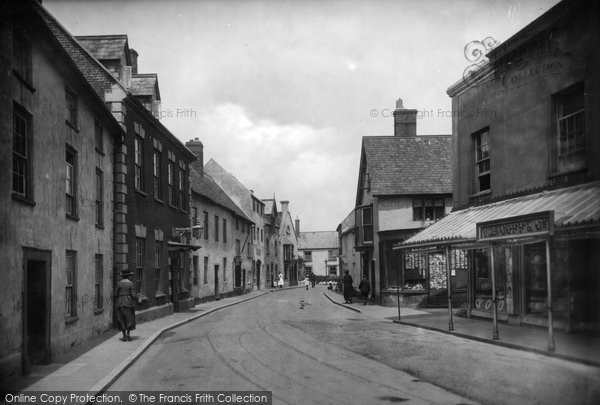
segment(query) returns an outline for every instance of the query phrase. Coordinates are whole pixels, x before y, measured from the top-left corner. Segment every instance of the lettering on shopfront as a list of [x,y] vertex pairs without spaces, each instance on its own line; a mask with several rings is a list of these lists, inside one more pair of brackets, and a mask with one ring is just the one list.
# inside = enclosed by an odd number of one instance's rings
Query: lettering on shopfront
[[553,212],[545,212],[528,216],[524,216],[479,223],[477,225],[478,240],[507,239],[505,238],[532,236],[539,235],[551,234],[553,229]]

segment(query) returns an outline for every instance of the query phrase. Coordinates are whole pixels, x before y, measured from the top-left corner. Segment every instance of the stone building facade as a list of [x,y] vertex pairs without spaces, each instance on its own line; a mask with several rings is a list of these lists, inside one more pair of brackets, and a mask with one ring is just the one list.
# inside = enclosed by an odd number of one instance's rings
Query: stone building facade
[[48,363],[55,357],[101,333],[112,326],[113,246],[113,185],[114,149],[125,137],[125,131],[105,107],[103,101],[89,84],[52,30],[51,22],[42,17],[43,7],[35,2],[10,2],[4,5],[0,20],[0,69],[4,76],[0,83],[0,138],[3,146],[0,150],[0,190],[0,260],[3,264],[0,333],[0,379],[14,373],[28,373],[32,363]]

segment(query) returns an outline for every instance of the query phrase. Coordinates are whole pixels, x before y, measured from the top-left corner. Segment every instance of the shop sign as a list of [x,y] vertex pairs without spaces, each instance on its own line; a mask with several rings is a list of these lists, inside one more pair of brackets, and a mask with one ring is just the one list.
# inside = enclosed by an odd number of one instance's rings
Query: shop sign
[[477,237],[478,241],[488,241],[529,237],[552,235],[554,226],[554,211],[545,211],[538,213],[512,217],[496,220],[477,223]]

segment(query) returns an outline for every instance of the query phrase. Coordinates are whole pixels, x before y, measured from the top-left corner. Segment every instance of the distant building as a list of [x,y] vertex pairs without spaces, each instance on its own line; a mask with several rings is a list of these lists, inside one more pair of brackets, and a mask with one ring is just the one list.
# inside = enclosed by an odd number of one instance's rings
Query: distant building
[[335,277],[340,275],[338,254],[339,252],[339,244],[338,233],[334,231],[318,231],[316,232],[300,232],[298,240],[298,244],[299,255],[302,259],[305,274],[311,272],[318,276],[331,276]]
[[254,192],[241,183],[237,178],[227,171],[214,160],[210,159],[204,166],[204,172],[210,176],[238,207],[239,206],[252,223],[250,229],[246,230],[245,236],[241,243],[241,248],[242,256],[244,255],[251,260],[251,267],[243,273],[244,289],[263,289],[267,286],[266,279],[265,263],[264,234],[265,221],[264,217],[265,205],[259,198],[254,195]]
[[[117,222],[117,234],[115,238],[115,269],[127,268],[134,272],[132,279],[138,291],[146,298],[146,309],[139,312],[139,319],[150,318],[189,308],[195,301],[190,295],[190,277],[189,252],[197,247],[189,244],[190,236],[189,229],[189,167],[195,157],[170,131],[159,122],[160,96],[156,74],[138,74],[137,52],[130,51],[126,35],[98,35],[77,37],[77,42],[66,37],[64,46],[78,58],[78,65],[92,84],[101,89],[110,84],[114,90],[99,92],[125,127],[128,134],[116,153],[117,159],[115,218]],[[98,62],[104,64],[98,68]]]
[[264,214],[265,228],[264,226],[265,248],[265,262],[266,282],[267,286],[275,286],[279,272],[280,267],[279,258],[280,257],[279,252],[280,241],[279,234],[279,224],[277,220],[279,213],[277,207],[277,202],[275,198],[271,199],[264,199],[262,200],[265,205]]
[[[252,255],[249,256],[246,242],[249,237],[254,224],[250,219],[203,169],[203,144],[197,139],[187,142],[186,146],[196,155],[197,159],[192,165],[191,178],[191,225],[196,228],[192,238],[192,243],[201,247],[192,254],[192,295],[197,302],[244,292],[247,287],[245,280],[249,271],[252,267]],[[242,250],[245,244],[247,249]]]
[[297,258],[298,250],[298,238],[289,208],[289,201],[280,201],[281,209],[276,218],[276,226],[279,230],[279,242],[277,248],[277,252],[280,271],[283,274],[285,283],[291,286],[297,285],[299,279]]
[[487,53],[489,61],[448,89],[453,105],[453,135],[455,143],[454,192],[461,208],[399,245],[407,263],[430,261],[432,256],[449,265],[449,273],[468,289],[467,308],[468,315],[494,318],[512,323],[551,326],[571,330],[600,330],[600,143],[600,52],[596,49],[600,39],[600,8],[597,1],[562,1],[516,34]]
[[342,274],[347,270],[354,280],[361,280],[364,274],[361,265],[361,254],[354,249],[355,241],[355,214],[353,209],[337,228],[337,231],[339,243],[339,248],[338,252],[339,256],[339,263],[340,269],[339,273]]
[[452,136],[416,136],[417,109],[404,109],[402,100],[398,100],[394,114],[394,136],[377,136],[363,137],[355,208],[355,251],[360,252],[362,273],[370,279],[374,298],[382,304],[391,305],[396,303],[398,286],[408,291],[401,296],[408,305],[430,302],[445,290],[438,266],[432,264],[428,271],[420,266],[418,271],[402,267],[398,254],[392,250],[393,246],[445,216],[452,208]]
[[58,24],[39,3],[10,1],[4,4],[0,19],[0,66],[4,75],[0,83],[0,140],[3,146],[0,150],[0,210],[2,281],[0,335],[0,381],[12,374],[30,372],[31,364],[49,363],[53,359],[110,328],[112,324],[113,250],[114,227],[112,209],[114,194],[114,148],[125,140],[125,132],[78,68],[76,62],[64,49],[53,28]]

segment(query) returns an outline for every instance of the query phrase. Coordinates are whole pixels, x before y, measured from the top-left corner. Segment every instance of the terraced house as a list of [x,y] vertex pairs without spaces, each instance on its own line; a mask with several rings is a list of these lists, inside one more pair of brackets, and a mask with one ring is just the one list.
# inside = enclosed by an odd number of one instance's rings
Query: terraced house
[[7,2],[0,16],[0,70],[3,76],[0,82],[0,138],[3,146],[0,150],[0,260],[3,264],[2,278],[3,290],[0,301],[0,377],[16,373],[29,373],[31,364],[48,363],[54,358],[109,328],[112,323],[112,295],[114,259],[113,252],[114,149],[124,141],[127,132],[105,107],[104,100],[86,78],[77,61],[64,47],[64,43],[57,33],[58,25],[37,2]]
[[203,161],[203,145],[197,138],[185,144],[196,155],[197,159],[192,165],[191,178],[191,223],[197,230],[193,236],[192,243],[202,247],[192,254],[192,295],[196,302],[217,299],[233,294],[239,294],[245,292],[247,287],[246,279],[251,276],[250,271],[253,265],[252,258],[243,247],[252,230],[254,223],[232,200],[210,176],[204,172]]

